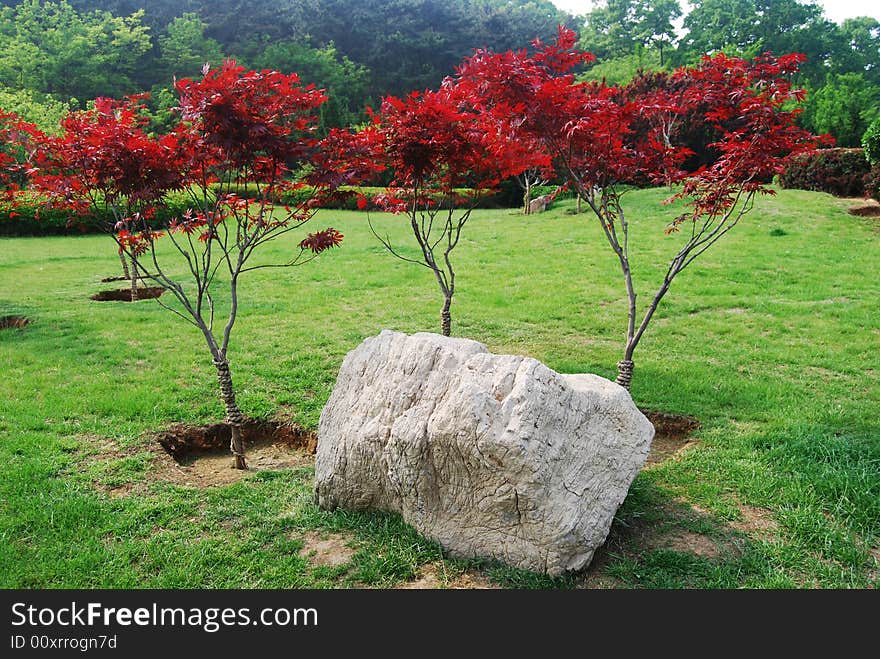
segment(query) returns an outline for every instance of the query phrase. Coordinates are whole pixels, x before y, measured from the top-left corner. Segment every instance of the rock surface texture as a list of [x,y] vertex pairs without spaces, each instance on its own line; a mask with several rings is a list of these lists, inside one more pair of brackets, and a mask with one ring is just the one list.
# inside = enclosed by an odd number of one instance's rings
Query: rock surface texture
[[452,556],[497,558],[513,566],[555,575],[585,567],[605,540],[614,515],[646,459],[654,430],[623,388],[597,375],[560,375],[531,357],[492,354],[479,342],[424,333],[408,335],[387,330],[368,339],[346,356],[330,399],[321,413],[315,471],[315,496],[321,508],[378,509],[398,512],[420,533],[439,542]]

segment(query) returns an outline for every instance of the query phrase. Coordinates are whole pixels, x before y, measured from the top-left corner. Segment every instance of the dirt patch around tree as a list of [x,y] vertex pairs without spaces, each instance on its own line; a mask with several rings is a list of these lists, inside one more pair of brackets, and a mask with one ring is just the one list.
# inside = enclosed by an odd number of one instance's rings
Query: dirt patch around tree
[[[298,426],[286,422],[247,420],[243,427],[243,437],[249,470],[232,469],[233,460],[229,447],[231,431],[225,424],[202,426],[177,425],[150,437],[146,444],[141,443],[127,447],[120,447],[113,442],[94,437],[99,452],[86,457],[86,465],[95,472],[94,486],[114,497],[148,493],[152,483],[163,481],[182,486],[204,488],[227,485],[238,481],[258,471],[274,471],[313,464],[317,437]],[[119,477],[119,473],[133,464],[141,468],[138,476],[127,479]]]
[[155,439],[182,472],[198,487],[207,487],[232,483],[255,471],[276,470],[312,464],[317,444],[316,436],[298,426],[282,422],[247,420],[242,427],[242,436],[249,470],[238,470],[231,467],[233,459],[230,451],[231,429],[227,424],[216,424],[198,427],[178,425],[156,435]]
[[17,315],[7,315],[5,316],[0,316],[0,330],[7,329],[22,328],[31,323],[30,319],[25,316]]
[[880,203],[872,199],[865,199],[847,209],[847,213],[860,217],[880,217]]
[[396,589],[499,589],[500,587],[495,584],[484,575],[476,571],[469,570],[462,573],[449,573],[444,564],[439,562],[423,565],[415,579],[397,584]]
[[305,557],[314,566],[322,566],[334,568],[350,563],[357,550],[351,547],[352,536],[340,533],[322,533],[310,531],[302,535],[303,547],[300,551],[300,555]]
[[669,459],[694,442],[690,435],[701,427],[699,420],[692,416],[671,414],[652,410],[641,410],[655,428],[655,434],[646,463],[646,467],[662,462]]
[[[130,288],[117,289],[101,291],[90,296],[90,299],[97,301],[114,301],[133,302]],[[133,301],[158,298],[166,291],[163,287],[155,286],[153,287],[143,287],[137,289],[138,299]]]

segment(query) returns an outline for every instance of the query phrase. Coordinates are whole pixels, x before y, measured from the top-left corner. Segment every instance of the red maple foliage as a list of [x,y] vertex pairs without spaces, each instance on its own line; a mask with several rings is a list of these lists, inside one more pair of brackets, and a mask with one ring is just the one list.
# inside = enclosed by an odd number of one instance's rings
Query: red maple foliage
[[[28,169],[27,160],[35,137],[42,134],[33,124],[22,120],[17,114],[0,109],[0,200],[13,207],[18,203],[23,186],[26,182]],[[10,217],[15,217],[15,211],[11,211]]]
[[84,214],[92,213],[98,206],[106,206],[115,216],[114,225],[137,212],[143,212],[161,202],[168,191],[183,189],[185,182],[178,142],[174,135],[155,138],[148,136],[144,127],[148,121],[143,114],[144,96],[132,96],[120,101],[106,98],[96,98],[93,109],[69,113],[62,119],[60,135],[42,135],[32,156],[31,186],[46,195],[51,205],[62,207]]

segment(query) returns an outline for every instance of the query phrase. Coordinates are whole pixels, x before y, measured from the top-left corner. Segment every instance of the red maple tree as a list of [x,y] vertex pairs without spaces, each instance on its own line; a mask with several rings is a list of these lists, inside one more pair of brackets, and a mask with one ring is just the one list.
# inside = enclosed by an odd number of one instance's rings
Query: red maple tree
[[[674,73],[640,77],[623,87],[577,82],[571,70],[593,57],[574,48],[575,33],[561,27],[555,44],[534,43],[535,50],[500,53],[479,50],[459,68],[455,84],[474,109],[512,132],[540,142],[552,157],[556,171],[565,176],[568,185],[588,204],[621,268],[629,302],[624,354],[618,365],[617,383],[630,388],[634,351],[674,278],[736,225],[753,206],[757,195],[775,193],[768,185],[790,155],[812,149],[817,140],[794,124],[798,110],[788,108],[803,99],[803,91],[793,88],[789,78],[803,59],[802,55],[766,56],[750,61],[721,54]],[[669,202],[682,201],[687,211],[671,217],[665,231],[683,237],[648,305],[639,312],[630,256],[631,228],[621,199],[628,190],[647,185],[676,186]],[[704,162],[692,165],[696,135],[705,138]]]
[[504,178],[518,174],[529,167],[544,165],[547,157],[527,152],[519,142],[511,141],[501,125],[469,107],[453,80],[447,80],[438,91],[414,92],[405,98],[387,97],[374,117],[374,124],[361,133],[361,139],[374,145],[377,160],[394,173],[387,193],[377,199],[385,210],[406,214],[421,255],[420,260],[403,256],[391,243],[389,238],[372,231],[390,252],[398,258],[427,267],[433,274],[443,296],[441,311],[441,333],[450,336],[452,323],[451,307],[456,287],[456,276],[452,254],[474,209]]
[[[204,70],[202,78],[178,81],[180,122],[168,136],[148,136],[140,118],[139,97],[120,101],[98,100],[94,110],[69,114],[58,137],[45,137],[34,157],[33,186],[49,197],[50,203],[85,212],[106,204],[115,215],[113,234],[121,252],[129,257],[142,278],[161,286],[176,299],[176,304],[159,303],[196,327],[204,338],[218,376],[236,468],[247,468],[240,429],[244,419],[237,403],[227,354],[239,307],[239,281],[245,273],[262,268],[286,267],[300,264],[341,242],[343,236],[332,227],[307,235],[283,263],[252,262],[259,247],[305,225],[314,215],[324,194],[337,184],[332,160],[321,155],[315,137],[317,110],[327,97],[313,86],[301,86],[296,74],[249,71],[231,61],[218,68]],[[190,208],[182,214],[161,222],[171,191],[182,191],[189,196]],[[156,249],[161,238],[175,248],[170,251]],[[293,193],[298,201],[287,205],[278,201]],[[182,261],[186,276],[175,275]]]

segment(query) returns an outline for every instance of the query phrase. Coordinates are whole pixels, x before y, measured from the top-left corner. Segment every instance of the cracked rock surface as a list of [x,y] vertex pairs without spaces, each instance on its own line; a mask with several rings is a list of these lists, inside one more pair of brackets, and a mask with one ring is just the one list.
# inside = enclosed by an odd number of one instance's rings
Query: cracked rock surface
[[606,538],[615,513],[647,457],[655,429],[634,404],[625,388],[592,374],[562,375],[529,357],[491,354],[481,343],[426,333],[409,335],[387,330],[366,340],[346,356],[331,395],[320,417],[315,474],[315,498],[321,508],[379,509],[397,512],[423,535],[439,542],[452,556],[496,558],[517,567],[555,575],[585,567]]

